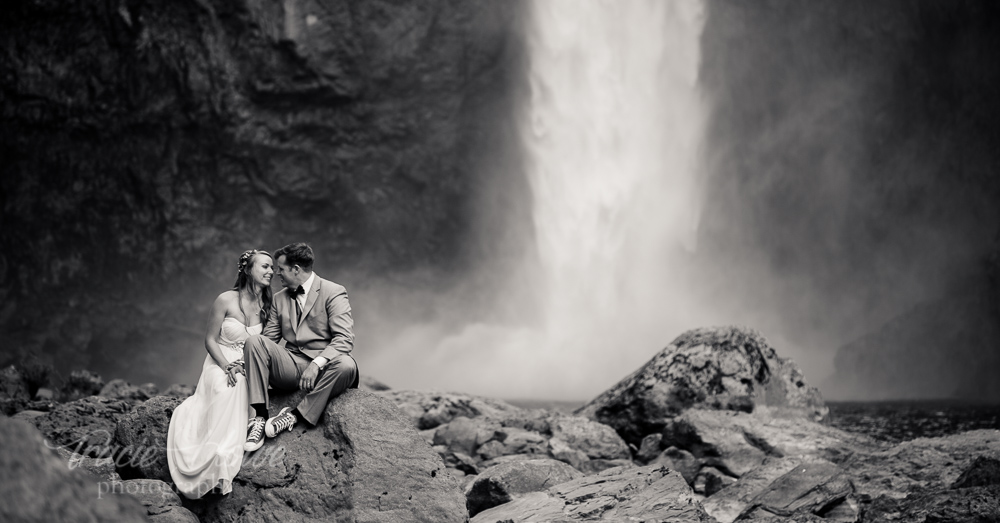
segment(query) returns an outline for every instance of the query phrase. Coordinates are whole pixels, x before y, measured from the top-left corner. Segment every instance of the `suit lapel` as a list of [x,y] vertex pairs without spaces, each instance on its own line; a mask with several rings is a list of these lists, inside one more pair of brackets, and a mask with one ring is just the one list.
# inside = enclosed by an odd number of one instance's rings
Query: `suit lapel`
[[317,276],[314,281],[313,288],[310,289],[307,297],[305,306],[302,311],[302,316],[297,320],[300,326],[304,318],[308,315],[315,304],[318,298],[322,284],[322,280]]

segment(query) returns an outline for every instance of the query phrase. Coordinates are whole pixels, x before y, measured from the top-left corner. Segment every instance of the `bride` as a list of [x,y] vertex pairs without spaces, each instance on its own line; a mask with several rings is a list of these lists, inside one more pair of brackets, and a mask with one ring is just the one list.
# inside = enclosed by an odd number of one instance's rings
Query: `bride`
[[197,499],[212,491],[227,495],[232,489],[232,480],[241,468],[249,420],[254,416],[249,404],[242,359],[244,342],[249,336],[260,333],[267,322],[272,300],[270,284],[273,273],[273,260],[268,252],[250,249],[239,256],[237,281],[233,289],[222,293],[216,299],[211,311],[205,345],[208,352],[195,393],[175,409],[168,428],[167,451],[169,470],[178,491],[190,499]]

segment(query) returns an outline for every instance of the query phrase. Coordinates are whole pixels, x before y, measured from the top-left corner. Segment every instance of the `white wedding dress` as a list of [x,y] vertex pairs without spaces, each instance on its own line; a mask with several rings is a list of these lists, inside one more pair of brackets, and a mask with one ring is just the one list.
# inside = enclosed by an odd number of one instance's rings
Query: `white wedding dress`
[[[190,499],[198,499],[218,486],[224,495],[232,491],[232,481],[242,465],[248,422],[252,415],[245,376],[238,374],[236,386],[228,386],[225,370],[217,364],[211,356],[207,354],[195,393],[175,409],[169,425],[167,441],[167,452],[169,471],[178,491]],[[248,328],[235,318],[227,317],[222,323],[220,341],[223,356],[230,362],[242,359],[244,342],[250,336],[263,331],[260,324]]]

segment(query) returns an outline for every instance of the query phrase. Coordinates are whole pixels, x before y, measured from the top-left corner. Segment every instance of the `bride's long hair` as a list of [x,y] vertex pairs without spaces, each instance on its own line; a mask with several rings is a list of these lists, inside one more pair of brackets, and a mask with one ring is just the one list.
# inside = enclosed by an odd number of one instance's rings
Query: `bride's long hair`
[[[255,259],[257,255],[264,255],[274,259],[267,251],[259,250],[247,250],[240,256],[238,264],[238,274],[233,290],[236,290],[240,295],[245,288],[252,296],[257,296],[257,292],[253,283],[250,273],[253,267]],[[266,326],[273,299],[273,295],[270,285],[264,287],[260,295],[261,301],[260,317],[262,326]],[[242,299],[238,298],[238,305],[246,320],[246,314],[242,306]]]

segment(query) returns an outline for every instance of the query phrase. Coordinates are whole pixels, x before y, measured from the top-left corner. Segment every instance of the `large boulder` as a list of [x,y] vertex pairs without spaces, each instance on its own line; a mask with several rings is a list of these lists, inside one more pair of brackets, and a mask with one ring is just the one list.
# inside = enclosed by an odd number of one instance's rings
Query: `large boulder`
[[466,505],[471,517],[482,511],[511,501],[527,493],[543,491],[560,484],[582,477],[584,474],[567,464],[553,459],[529,459],[498,464],[483,471],[466,487]]
[[592,521],[652,521],[715,522],[704,510],[689,487],[678,473],[658,465],[636,468],[611,468],[598,474],[576,479],[553,487],[543,492],[531,493],[513,501],[481,512],[471,519],[469,523],[494,523],[500,521],[514,521],[521,523]]
[[472,418],[480,416],[497,419],[515,416],[523,412],[522,409],[501,400],[459,393],[452,393],[403,390],[379,391],[379,394],[393,402],[409,416],[413,419],[417,427],[421,430],[434,428],[460,417]]
[[64,461],[51,450],[46,448],[41,434],[25,422],[0,417],[0,472],[0,521],[11,522],[92,521],[144,522],[147,512],[137,500],[128,495],[111,495],[95,477],[79,469],[71,470]]
[[166,444],[170,420],[174,410],[185,400],[175,396],[157,396],[138,405],[118,421],[114,434],[116,463],[128,469],[142,478],[166,481],[171,481],[166,454]]
[[685,332],[638,370],[581,408],[575,413],[614,427],[625,440],[638,448],[646,435],[660,432],[671,418],[690,408],[716,409],[749,412],[763,406],[785,415],[821,420],[828,412],[818,390],[807,385],[801,371],[789,360],[778,356],[776,352],[758,332],[740,327],[699,328]]
[[[317,427],[298,426],[267,441],[261,449],[246,457],[229,495],[222,499],[197,501],[189,504],[203,522],[230,521],[235,513],[241,521],[346,521],[392,523],[427,522],[464,522],[467,518],[464,496],[458,481],[446,472],[443,461],[413,426],[413,422],[393,403],[371,392],[353,389],[330,401]],[[271,415],[284,406],[295,406],[303,394],[272,397]]]
[[[836,511],[839,516],[843,515],[842,521],[856,521],[858,515],[857,504],[848,499],[854,492],[853,484],[843,470],[836,465],[824,460],[809,460],[801,463],[773,481],[752,499],[735,521],[747,521],[770,518],[775,515],[795,520],[812,516],[822,517],[828,516],[831,511]],[[847,510],[842,510],[841,505],[846,505]],[[837,519],[830,518],[831,522]]]
[[117,421],[131,411],[136,402],[92,396],[74,401],[57,405],[44,415],[33,417],[31,421],[52,445],[64,447],[74,452],[90,457],[105,458],[110,456],[110,448],[113,443]]

